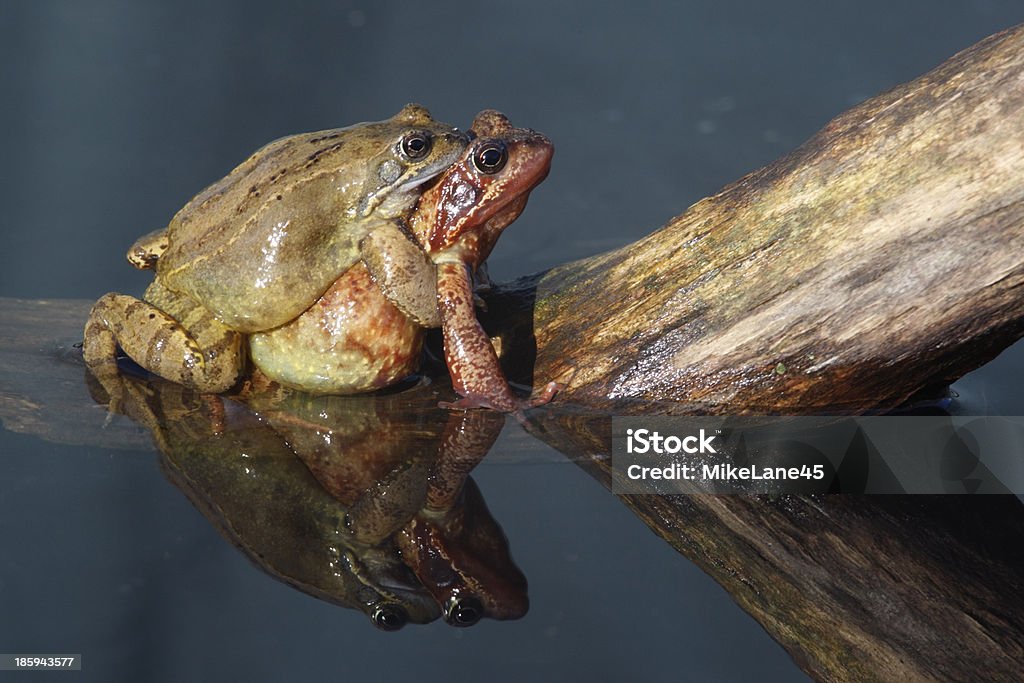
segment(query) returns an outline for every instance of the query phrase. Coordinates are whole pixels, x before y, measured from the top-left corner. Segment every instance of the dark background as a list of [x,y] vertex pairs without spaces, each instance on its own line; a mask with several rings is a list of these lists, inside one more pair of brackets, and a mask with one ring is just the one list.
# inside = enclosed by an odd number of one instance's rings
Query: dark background
[[[389,117],[409,100],[423,103],[440,119],[466,127],[478,110],[492,106],[551,137],[558,148],[552,173],[491,257],[491,274],[499,281],[620,246],[645,235],[690,204],[797,146],[834,116],[863,99],[925,72],[960,49],[1024,19],[1021,2],[798,2],[578,3],[257,2],[61,2],[8,0],[0,4],[0,236],[0,297],[93,299],[111,289],[140,295],[149,278],[126,265],[123,252],[138,235],[162,226],[185,201],[266,142],[282,135]],[[485,463],[475,476],[531,584],[532,612],[518,623],[489,623],[458,631],[439,624],[380,635],[355,614],[299,594],[252,569],[158,473],[154,454],[65,447],[0,430],[0,652],[82,652],[88,678],[98,680],[302,679],[431,680],[799,680],[803,676],[782,650],[711,581],[652,534],[608,493],[573,466],[538,444],[516,465]],[[1022,364],[1019,347],[961,385],[964,397],[983,411],[1021,414],[1015,382]]]
[[4,137],[0,189],[5,241],[0,263],[0,295],[28,297],[95,297],[110,289],[140,292],[148,278],[125,267],[123,253],[141,233],[163,226],[185,201],[264,143],[282,135],[386,118],[410,100],[427,105],[437,118],[467,127],[477,111],[491,106],[550,136],[558,147],[552,174],[531,200],[531,207],[500,244],[491,262],[497,279],[522,274],[619,246],[648,233],[690,204],[797,146],[835,115],[863,99],[922,73],[986,35],[1024,20],[1024,5],[1018,2],[747,2],[629,3],[629,10],[609,4],[540,2],[484,3],[220,2],[6,1],[0,26],[0,128]]

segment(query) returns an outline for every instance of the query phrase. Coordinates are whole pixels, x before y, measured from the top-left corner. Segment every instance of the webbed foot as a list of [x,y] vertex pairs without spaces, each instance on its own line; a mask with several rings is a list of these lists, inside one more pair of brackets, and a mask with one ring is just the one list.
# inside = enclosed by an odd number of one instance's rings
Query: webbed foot
[[485,408],[507,413],[517,413],[549,403],[561,388],[557,382],[549,382],[540,394],[526,399],[521,399],[509,393],[496,396],[489,396],[474,394],[465,395],[453,402],[441,401],[437,406],[447,409],[468,411],[469,410]]

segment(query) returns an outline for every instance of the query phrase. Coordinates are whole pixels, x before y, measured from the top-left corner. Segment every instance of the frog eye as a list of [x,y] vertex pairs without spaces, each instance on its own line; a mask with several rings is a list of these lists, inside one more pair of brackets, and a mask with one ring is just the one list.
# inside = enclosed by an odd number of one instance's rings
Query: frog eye
[[425,132],[414,132],[406,135],[401,142],[401,148],[404,155],[411,160],[416,160],[425,157],[430,151],[432,144],[432,140],[430,134]]
[[465,596],[461,598],[451,597],[445,607],[445,618],[446,622],[453,626],[460,627],[466,627],[474,625],[481,619],[484,613],[484,608],[480,601],[474,596]]
[[474,166],[482,173],[487,174],[494,174],[500,171],[504,166],[508,158],[506,146],[500,142],[490,142],[480,147],[473,157]]
[[384,631],[396,631],[402,628],[408,621],[408,616],[404,609],[399,605],[383,604],[375,607],[371,615],[371,619],[375,626]]

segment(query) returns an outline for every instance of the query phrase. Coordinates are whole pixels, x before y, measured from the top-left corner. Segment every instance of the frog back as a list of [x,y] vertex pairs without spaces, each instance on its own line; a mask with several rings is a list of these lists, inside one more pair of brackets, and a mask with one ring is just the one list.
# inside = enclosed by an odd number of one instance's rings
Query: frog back
[[174,216],[167,229],[168,247],[157,263],[157,277],[170,289],[192,297],[234,330],[249,332],[272,328],[291,320],[307,308],[358,258],[358,243],[371,227],[370,221],[356,218],[356,210],[369,164],[357,126],[289,136],[265,145],[221,180],[204,189]]

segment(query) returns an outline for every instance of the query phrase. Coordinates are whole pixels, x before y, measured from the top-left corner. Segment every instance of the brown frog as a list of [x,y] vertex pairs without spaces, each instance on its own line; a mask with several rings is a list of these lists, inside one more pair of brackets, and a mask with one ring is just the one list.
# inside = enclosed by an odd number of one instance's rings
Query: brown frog
[[414,312],[417,304],[401,304],[408,288],[389,271],[374,271],[391,263],[391,256],[375,252],[392,248],[418,251],[398,227],[420,197],[424,184],[454,162],[467,144],[467,135],[432,119],[424,108],[410,104],[389,120],[287,137],[268,144],[219,181],[202,191],[174,216],[167,228],[139,239],[128,256],[137,267],[155,267],[156,277],[141,300],[114,292],[103,296],[93,308],[85,330],[84,357],[93,372],[108,390],[117,385],[116,346],[150,372],[206,392],[222,392],[235,384],[245,360],[245,335],[275,328],[295,319],[319,299],[338,278],[356,263],[366,264],[382,294]]
[[[250,337],[253,361],[268,377],[288,386],[321,393],[348,393],[384,387],[412,373],[418,364],[424,327],[442,327],[447,365],[460,400],[445,406],[461,409],[485,407],[510,413],[550,401],[558,386],[550,382],[535,400],[523,400],[513,394],[500,368],[494,347],[475,316],[472,278],[489,254],[502,231],[524,211],[530,191],[547,176],[554,148],[549,139],[531,130],[513,127],[504,115],[489,109],[478,114],[472,125],[473,139],[458,160],[423,195],[407,227],[420,252],[394,247],[374,249],[375,259],[353,265],[307,312],[285,325]],[[400,305],[376,288],[381,273],[401,286]]]

